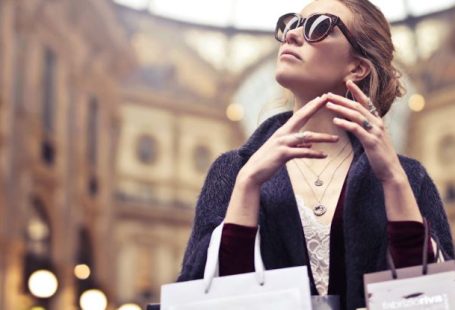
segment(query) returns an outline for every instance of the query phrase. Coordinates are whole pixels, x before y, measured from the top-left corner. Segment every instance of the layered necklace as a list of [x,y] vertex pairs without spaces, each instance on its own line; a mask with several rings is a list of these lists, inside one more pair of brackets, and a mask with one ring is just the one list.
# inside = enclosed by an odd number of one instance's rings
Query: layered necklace
[[319,187],[324,185],[324,181],[320,178],[321,176],[332,162],[338,158],[343,152],[349,143],[349,140],[333,158],[332,160],[328,161],[328,162],[323,168],[319,174],[315,173],[313,169],[304,161],[302,161],[307,168],[316,176],[316,180],[314,181],[314,185]]
[[[337,171],[340,167],[349,157],[352,153],[352,149],[340,162],[334,170],[319,200],[313,188],[303,172],[300,167],[295,160],[292,160],[302,175],[304,179],[311,191],[317,203],[313,208],[313,213],[317,216],[322,216],[327,212],[327,208],[322,202],[325,196],[326,192],[334,178]],[[321,186],[323,183],[320,185],[316,184],[316,182],[321,179],[319,178],[322,172],[319,175],[315,174],[317,176],[317,180],[313,183],[317,186]],[[330,163],[339,156],[346,147],[347,143],[343,148],[341,152],[337,154],[337,155],[333,160],[328,163]],[[327,164],[323,170],[324,171],[328,166]],[[308,169],[310,167],[307,165]],[[313,173],[314,172],[310,169]]]

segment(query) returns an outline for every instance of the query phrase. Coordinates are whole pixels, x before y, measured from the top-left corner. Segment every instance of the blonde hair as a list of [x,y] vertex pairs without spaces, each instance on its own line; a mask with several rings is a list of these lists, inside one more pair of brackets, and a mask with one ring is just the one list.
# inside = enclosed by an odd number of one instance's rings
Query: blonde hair
[[383,13],[373,4],[367,0],[338,0],[346,6],[355,16],[349,24],[351,32],[356,40],[366,53],[366,57],[357,53],[356,56],[366,61],[370,67],[370,74],[365,78],[357,83],[362,90],[369,96],[376,107],[380,115],[383,116],[388,112],[395,99],[404,95],[405,90],[400,81],[401,73],[393,64],[393,55],[395,50],[393,44],[391,36],[390,26]]

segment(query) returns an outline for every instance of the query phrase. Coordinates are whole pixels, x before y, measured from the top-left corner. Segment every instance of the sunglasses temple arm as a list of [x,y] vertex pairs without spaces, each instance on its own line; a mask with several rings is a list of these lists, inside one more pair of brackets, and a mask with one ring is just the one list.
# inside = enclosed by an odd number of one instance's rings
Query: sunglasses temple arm
[[351,45],[355,50],[359,52],[363,55],[366,56],[364,49],[356,42],[347,28],[340,20],[338,23],[338,25],[340,29],[343,33]]

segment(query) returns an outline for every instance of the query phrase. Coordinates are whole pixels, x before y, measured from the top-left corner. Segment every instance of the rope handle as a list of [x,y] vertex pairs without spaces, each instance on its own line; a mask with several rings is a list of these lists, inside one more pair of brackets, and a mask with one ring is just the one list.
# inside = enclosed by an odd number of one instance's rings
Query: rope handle
[[[429,226],[426,218],[423,218],[424,232],[424,242],[422,254],[422,275],[427,275],[428,271],[428,250],[429,230]],[[388,245],[387,250],[387,260],[388,266],[392,274],[393,279],[398,279],[397,270],[390,251],[390,247]],[[436,257],[435,259],[437,262],[442,251],[439,241],[435,238],[436,248]]]

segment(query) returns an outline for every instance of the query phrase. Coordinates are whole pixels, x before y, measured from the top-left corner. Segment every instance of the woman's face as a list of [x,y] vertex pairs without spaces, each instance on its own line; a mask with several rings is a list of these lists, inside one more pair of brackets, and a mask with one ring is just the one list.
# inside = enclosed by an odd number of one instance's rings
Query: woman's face
[[[345,82],[349,76],[350,72],[356,67],[356,62],[352,55],[351,46],[349,42],[338,27],[334,27],[333,31],[323,40],[319,42],[311,43],[306,42],[303,35],[303,28],[299,27],[288,32],[285,43],[282,43],[279,50],[276,71],[276,80],[284,87],[289,89],[295,93],[301,93],[307,96],[317,96],[326,92],[343,92],[345,88]],[[339,1],[335,0],[320,0],[312,2],[301,11],[300,15],[305,18],[315,13],[329,13],[339,16],[349,29],[353,17],[351,11]],[[282,52],[291,51],[299,57],[296,57]]]

